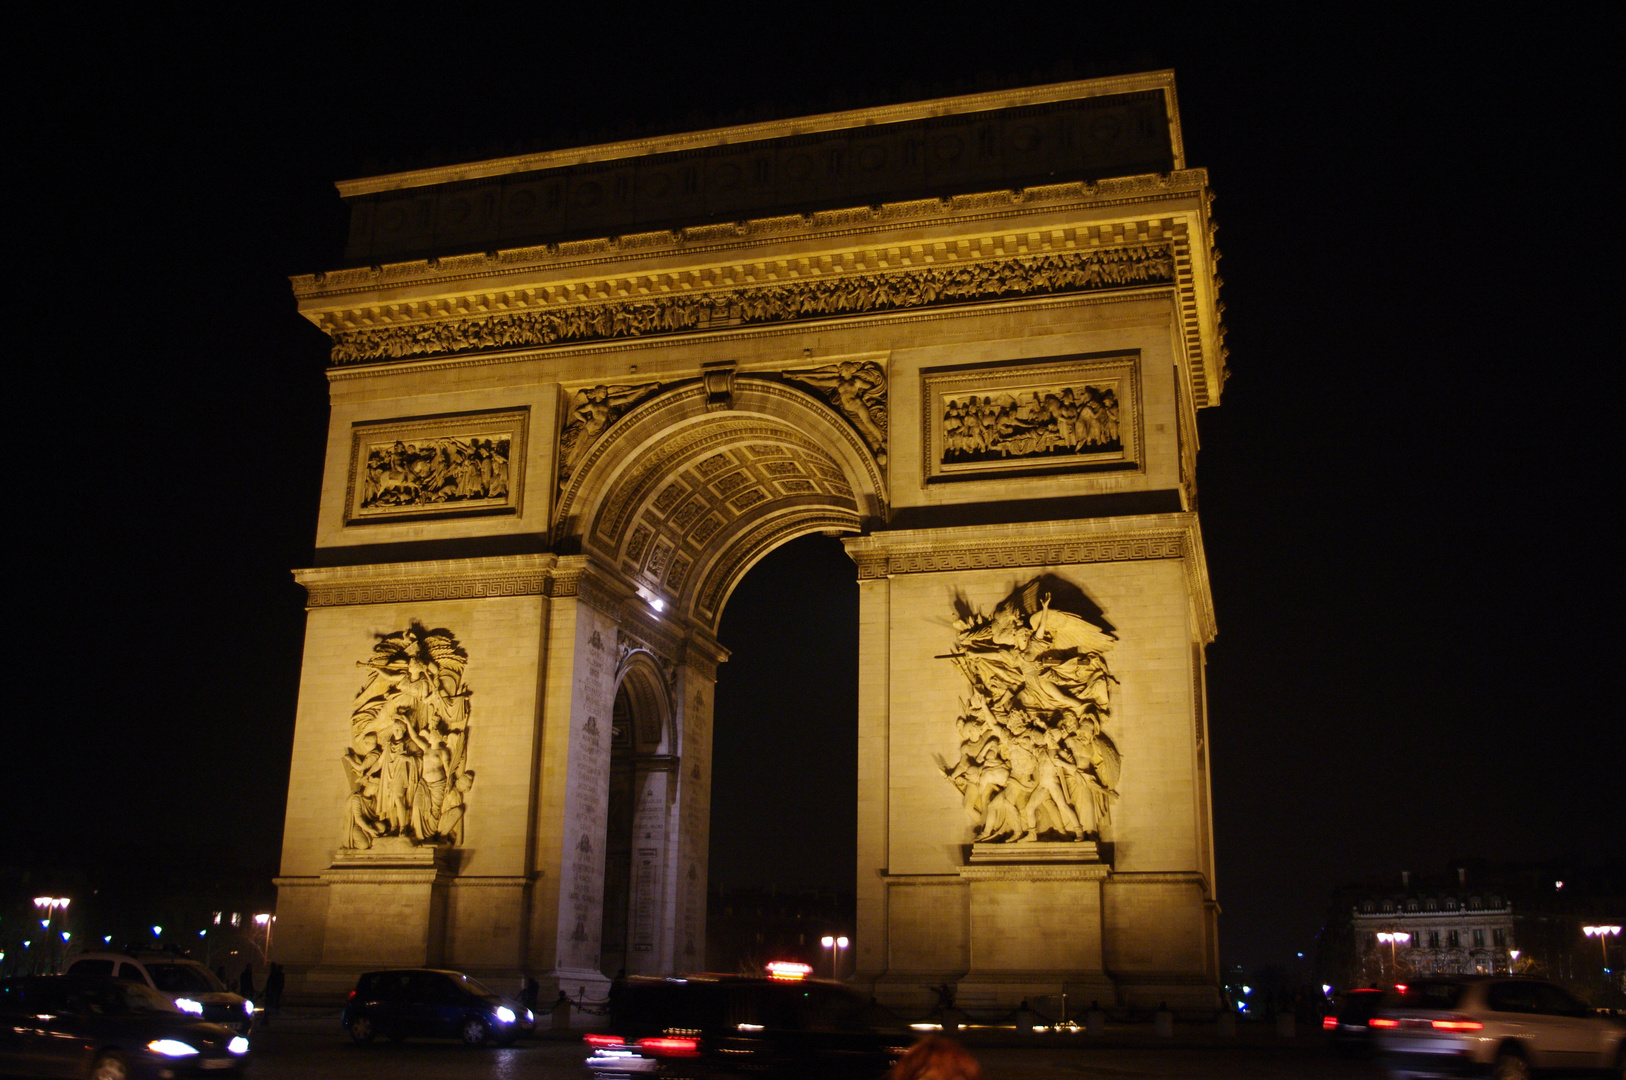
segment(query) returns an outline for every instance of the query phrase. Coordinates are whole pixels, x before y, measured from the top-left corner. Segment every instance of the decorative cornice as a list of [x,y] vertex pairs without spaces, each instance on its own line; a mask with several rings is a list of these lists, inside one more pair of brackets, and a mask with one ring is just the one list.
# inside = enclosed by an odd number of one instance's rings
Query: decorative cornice
[[[931,307],[953,306],[1019,297],[1059,295],[1175,283],[1174,236],[1164,237],[1160,222],[1147,237],[1106,247],[986,259],[970,259],[882,272],[852,272],[843,267],[808,267],[809,276],[772,283],[584,304],[577,298],[607,291],[569,289],[569,300],[539,309],[474,315],[448,313],[451,304],[422,304],[428,319],[345,330],[331,319],[323,328],[333,336],[332,360],[336,364],[390,361],[498,349],[670,335],[737,326],[752,326]],[[707,277],[728,281],[732,276],[726,268]],[[765,267],[762,277],[771,280],[779,275]],[[632,296],[649,293],[641,283]],[[627,294],[618,287],[607,295]]]
[[307,608],[548,594],[557,558],[550,554],[417,562],[293,570],[294,579],[308,591]]

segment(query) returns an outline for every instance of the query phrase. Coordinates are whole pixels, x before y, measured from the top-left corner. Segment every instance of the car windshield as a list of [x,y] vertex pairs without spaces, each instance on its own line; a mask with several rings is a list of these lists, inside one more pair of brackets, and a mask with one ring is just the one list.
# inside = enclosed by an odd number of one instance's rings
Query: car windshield
[[466,975],[458,976],[463,986],[472,993],[480,996],[491,997],[498,997],[502,996],[495,993],[477,980]]
[[80,1009],[91,1014],[120,1016],[125,1015],[176,1014],[181,1012],[170,998],[142,984],[110,980],[104,983],[92,984],[75,990],[71,996]]
[[207,969],[194,963],[176,962],[161,963],[147,962],[145,966],[155,986],[166,993],[213,993],[222,992],[226,989]]

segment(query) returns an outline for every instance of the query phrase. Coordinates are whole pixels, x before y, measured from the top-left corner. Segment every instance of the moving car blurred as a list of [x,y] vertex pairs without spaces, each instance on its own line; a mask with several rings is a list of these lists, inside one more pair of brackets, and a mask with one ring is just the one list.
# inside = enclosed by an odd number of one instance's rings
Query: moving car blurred
[[447,1037],[461,1039],[466,1045],[477,1046],[490,1042],[503,1046],[534,1030],[534,1013],[515,1001],[502,998],[473,978],[455,971],[428,969],[400,969],[369,972],[361,975],[342,1012],[341,1025],[357,1043],[370,1043],[379,1033],[396,1042],[411,1037]]
[[1341,1052],[1354,1055],[1370,1052],[1372,1045],[1370,1022],[1384,996],[1384,991],[1375,988],[1347,990],[1334,999],[1323,1018],[1323,1030],[1327,1032],[1332,1045]]
[[171,999],[182,1011],[207,1021],[224,1025],[246,1035],[254,1028],[256,1012],[253,1002],[228,989],[213,972],[195,961],[165,952],[98,952],[83,954],[72,960],[65,973],[70,975],[107,977],[146,985]]
[[697,974],[684,978],[632,977],[612,987],[610,1031],[585,1036],[593,1051],[586,1063],[597,1077],[664,1075],[699,1077],[745,1073],[772,1076],[863,1078],[880,1076],[911,1045],[912,1035],[900,1022],[842,984],[807,979],[804,973],[773,978]]
[[93,1080],[131,1080],[148,1077],[160,1080],[183,1077],[232,1075],[240,1072],[249,1052],[248,1037],[182,1012],[169,998],[143,984],[104,978],[63,975],[23,977],[0,982],[0,1073],[9,1076],[89,1077]]
[[1371,1023],[1380,1057],[1393,1078],[1487,1075],[1497,1080],[1521,1080],[1545,1072],[1626,1077],[1626,1026],[1598,1014],[1560,988],[1538,980],[1511,976],[1428,976],[1397,986],[1386,996]]

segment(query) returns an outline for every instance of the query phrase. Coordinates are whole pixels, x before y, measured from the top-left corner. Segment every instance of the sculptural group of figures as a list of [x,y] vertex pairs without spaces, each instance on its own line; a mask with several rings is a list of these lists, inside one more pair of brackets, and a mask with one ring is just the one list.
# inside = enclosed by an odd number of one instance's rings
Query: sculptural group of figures
[[510,439],[505,436],[485,437],[449,437],[418,441],[396,440],[391,446],[379,445],[369,448],[365,471],[361,507],[429,505],[468,500],[503,498],[508,494]]
[[943,420],[943,463],[978,461],[1046,454],[1100,451],[1120,447],[1120,404],[1114,388],[1084,385],[1046,392],[1030,391],[1024,398],[1009,394],[972,395],[946,399]]
[[[886,428],[886,376],[879,363],[844,361],[818,368],[783,371],[779,375],[820,395],[852,424],[881,464],[885,464]],[[575,391],[560,435],[559,484],[565,484],[597,439],[627,411],[662,390],[659,382],[626,385],[600,385]]]
[[368,671],[351,718],[350,748],[342,756],[350,792],[346,803],[343,848],[368,849],[381,836],[402,836],[420,843],[462,843],[465,800],[475,776],[466,766],[471,693],[462,680],[468,657],[451,633],[443,629],[428,630],[415,621],[408,629],[380,637],[371,657],[357,663]]
[[930,267],[885,274],[847,274],[786,284],[614,304],[596,304],[412,325],[335,332],[332,361],[341,364],[484,349],[545,345],[560,342],[674,333],[725,323],[762,323],[1026,295],[1139,285],[1173,280],[1174,264],[1168,244],[1139,244],[1073,253]]
[[1042,578],[1035,578],[998,605],[991,616],[969,611],[956,622],[956,644],[950,658],[969,681],[971,693],[956,721],[960,747],[959,760],[952,766],[939,757],[941,772],[959,791],[977,842],[1098,839],[1116,798],[1122,756],[1103,728],[1110,720],[1110,674],[1105,657],[1117,640],[1075,613],[1054,609]]

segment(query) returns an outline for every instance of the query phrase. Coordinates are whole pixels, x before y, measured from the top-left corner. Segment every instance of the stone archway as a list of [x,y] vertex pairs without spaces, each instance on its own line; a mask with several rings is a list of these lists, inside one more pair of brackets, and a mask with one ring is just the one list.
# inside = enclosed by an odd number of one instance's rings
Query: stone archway
[[342,994],[368,966],[445,964],[502,981],[524,973],[573,997],[602,992],[606,970],[692,971],[703,964],[713,708],[722,611],[745,572],[778,544],[811,532],[839,535],[856,566],[860,617],[856,977],[884,1001],[927,1008],[941,984],[990,1009],[1084,999],[1208,1008],[1218,999],[1217,923],[1203,670],[1214,623],[1195,505],[1197,410],[1218,403],[1226,372],[1207,176],[1185,165],[1171,74],[1159,72],[904,105],[347,182],[353,211],[349,268],[295,279],[301,313],[334,339],[330,428],[314,563],[296,574],[310,596],[277,912],[290,998]]
[[779,544],[809,532],[858,533],[886,515],[883,470],[849,422],[811,394],[786,382],[726,373],[727,389],[721,394],[704,380],[661,393],[626,414],[604,433],[563,487],[553,524],[555,542],[561,549],[580,551],[669,604],[674,619],[693,620],[714,633],[729,592],[751,565]]
[[609,977],[617,973],[644,974],[670,970],[672,952],[668,920],[661,918],[668,904],[664,886],[674,874],[665,812],[677,759],[672,753],[672,708],[659,662],[646,648],[630,648],[617,667],[617,686],[611,716],[611,759],[605,837],[605,875],[599,971]]

